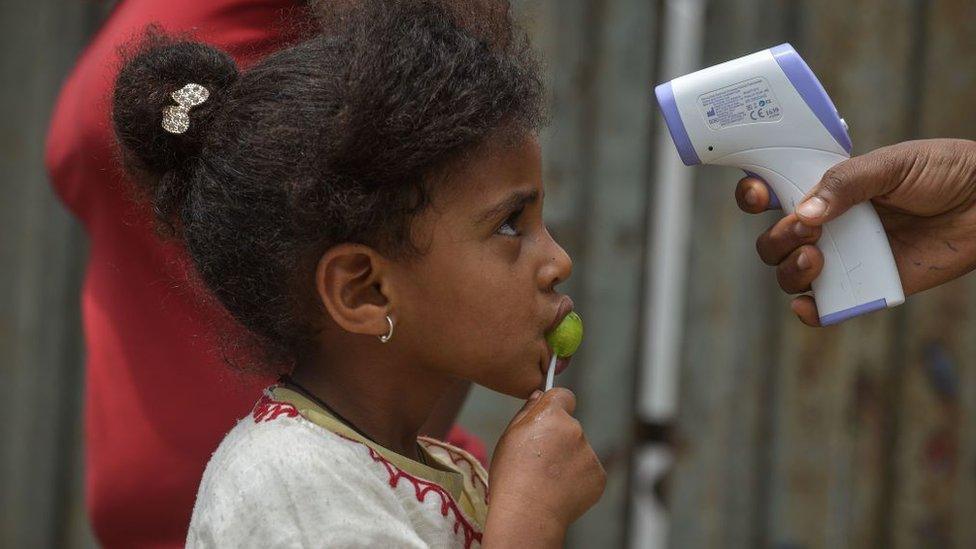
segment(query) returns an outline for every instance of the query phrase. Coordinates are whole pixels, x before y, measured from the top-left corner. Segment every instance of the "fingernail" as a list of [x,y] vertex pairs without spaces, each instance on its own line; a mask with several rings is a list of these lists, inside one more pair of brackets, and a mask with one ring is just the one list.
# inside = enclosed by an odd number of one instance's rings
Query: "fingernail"
[[542,396],[543,392],[543,391],[537,389],[537,390],[533,391],[528,400],[533,400],[537,399]]
[[797,259],[797,265],[800,270],[804,270],[808,269],[811,265],[809,258],[807,256],[806,252],[801,252]]
[[808,218],[816,218],[822,216],[825,212],[827,208],[827,203],[821,197],[812,197],[801,204],[797,209],[797,213],[802,216]]
[[812,236],[814,233],[814,229],[802,223],[798,222],[793,225],[793,232],[798,236],[802,238],[806,238]]
[[746,193],[744,197],[746,203],[751,206],[757,206],[759,201],[758,192],[754,189],[749,189]]

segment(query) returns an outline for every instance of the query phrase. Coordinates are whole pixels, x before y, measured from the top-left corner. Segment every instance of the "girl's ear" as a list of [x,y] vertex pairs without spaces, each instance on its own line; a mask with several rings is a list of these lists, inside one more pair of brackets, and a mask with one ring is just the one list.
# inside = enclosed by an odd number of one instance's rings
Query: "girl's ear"
[[379,336],[387,333],[388,325],[385,316],[390,313],[390,303],[383,290],[386,261],[380,254],[370,247],[358,244],[344,243],[330,248],[319,260],[315,275],[316,289],[321,302],[332,318],[341,328],[351,333]]

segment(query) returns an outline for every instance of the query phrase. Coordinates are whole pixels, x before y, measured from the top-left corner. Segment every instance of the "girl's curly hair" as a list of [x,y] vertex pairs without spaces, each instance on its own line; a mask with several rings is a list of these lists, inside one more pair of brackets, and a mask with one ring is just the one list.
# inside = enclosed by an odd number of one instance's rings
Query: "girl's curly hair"
[[[311,38],[276,52],[242,73],[227,54],[205,44],[169,37],[153,28],[124,62],[113,93],[113,122],[125,166],[149,198],[162,231],[184,240],[199,277],[231,315],[255,337],[266,371],[285,372],[317,341],[324,312],[314,296],[314,271],[317,260],[329,247],[342,242],[363,243],[391,256],[408,258],[421,252],[409,239],[410,220],[427,206],[436,171],[499,132],[533,132],[544,122],[543,89],[539,68],[524,34],[513,25],[506,1],[367,0],[333,1],[317,4],[321,27]],[[163,109],[174,103],[169,94],[190,82],[205,86],[210,98],[189,112],[189,130],[173,135],[161,128]]]

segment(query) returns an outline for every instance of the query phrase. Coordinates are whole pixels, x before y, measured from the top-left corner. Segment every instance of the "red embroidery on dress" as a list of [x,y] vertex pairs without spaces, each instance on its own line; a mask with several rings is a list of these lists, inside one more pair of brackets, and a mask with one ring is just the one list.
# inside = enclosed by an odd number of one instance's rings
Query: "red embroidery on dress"
[[252,411],[252,415],[256,423],[273,420],[283,415],[290,417],[295,417],[299,416],[298,410],[292,405],[288,403],[274,400],[266,395],[262,395]]
[[442,449],[446,452],[454,465],[457,465],[462,462],[468,466],[472,480],[472,484],[481,484],[485,498],[485,502],[489,503],[489,491],[488,486],[484,479],[478,474],[478,470],[471,459],[456,450],[452,447],[437,440],[425,437],[423,440],[426,444]]
[[373,461],[382,464],[389,476],[389,485],[393,488],[397,487],[401,479],[405,479],[413,485],[415,492],[415,496],[419,502],[423,503],[428,493],[432,492],[441,497],[441,506],[440,511],[443,517],[447,517],[449,510],[454,516],[453,530],[456,535],[460,529],[464,531],[465,549],[469,549],[474,541],[481,543],[483,534],[477,531],[474,527],[466,518],[458,507],[452,496],[443,488],[435,483],[411,475],[400,469],[390,462],[369,446],[357,440],[337,434],[344,439],[364,446],[368,451]]
[[372,448],[367,446],[371,458],[385,467],[389,476],[389,485],[395,489],[399,483],[400,479],[406,479],[414,486],[415,496],[419,502],[424,502],[427,494],[433,492],[441,497],[441,514],[446,517],[449,510],[454,514],[455,520],[453,528],[454,534],[458,533],[459,527],[463,530],[466,549],[470,548],[474,541],[482,542],[482,533],[476,531],[474,527],[468,522],[448,492],[439,485],[413,476],[401,470],[380,455]]
[[[392,488],[396,488],[401,479],[405,479],[414,486],[415,496],[419,502],[423,503],[428,493],[433,492],[441,497],[441,515],[447,517],[449,511],[453,513],[454,519],[453,531],[456,535],[460,528],[464,532],[465,548],[469,549],[474,541],[481,543],[483,534],[477,531],[471,523],[465,517],[450,494],[442,487],[434,483],[411,475],[403,471],[377,453],[374,449],[359,441],[336,433],[340,437],[366,447],[372,460],[383,465],[389,476],[389,483]],[[252,415],[256,423],[264,421],[271,421],[282,415],[289,417],[296,417],[300,415],[297,409],[289,403],[273,400],[267,395],[263,395],[252,410]]]

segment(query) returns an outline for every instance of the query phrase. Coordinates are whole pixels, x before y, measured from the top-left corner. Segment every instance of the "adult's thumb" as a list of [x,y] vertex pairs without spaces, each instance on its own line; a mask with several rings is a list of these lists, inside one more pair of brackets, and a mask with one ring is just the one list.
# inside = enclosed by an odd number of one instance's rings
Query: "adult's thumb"
[[888,192],[898,184],[896,176],[901,170],[894,170],[889,155],[876,151],[862,156],[854,157],[838,164],[828,170],[817,184],[796,208],[796,213],[802,222],[808,225],[821,225],[838,217],[855,205]]

